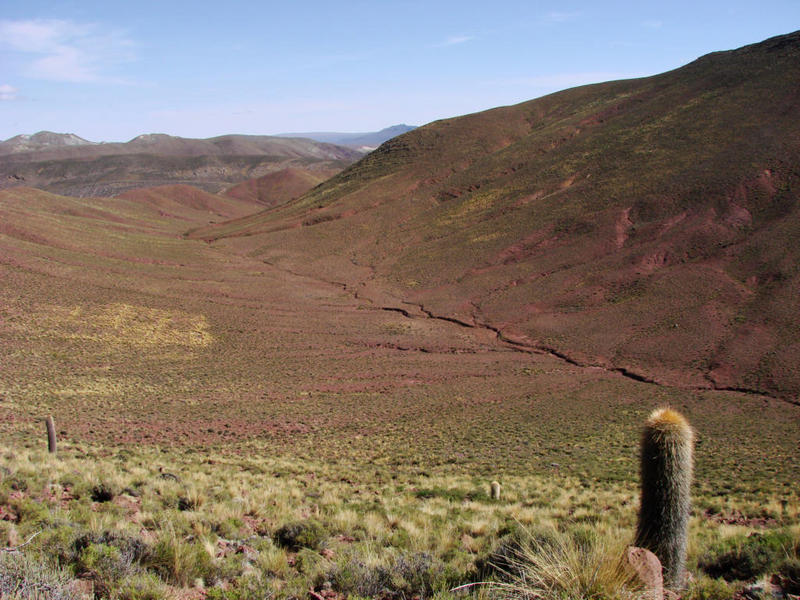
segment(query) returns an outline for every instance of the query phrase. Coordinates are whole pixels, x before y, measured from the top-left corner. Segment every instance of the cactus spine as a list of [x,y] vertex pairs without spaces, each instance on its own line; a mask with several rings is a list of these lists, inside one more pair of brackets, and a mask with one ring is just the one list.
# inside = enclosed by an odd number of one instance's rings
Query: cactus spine
[[676,411],[667,408],[654,411],[645,423],[641,444],[641,498],[636,545],[651,550],[662,562],[665,588],[680,589],[684,583],[686,552],[688,537],[688,524],[690,513],[690,493],[693,465],[694,432],[685,417]]
[[499,500],[501,495],[501,488],[500,483],[496,481],[492,481],[490,484],[490,498],[494,500]]
[[52,415],[45,418],[48,440],[48,450],[50,454],[55,454],[57,450],[57,441],[55,428],[54,421]]

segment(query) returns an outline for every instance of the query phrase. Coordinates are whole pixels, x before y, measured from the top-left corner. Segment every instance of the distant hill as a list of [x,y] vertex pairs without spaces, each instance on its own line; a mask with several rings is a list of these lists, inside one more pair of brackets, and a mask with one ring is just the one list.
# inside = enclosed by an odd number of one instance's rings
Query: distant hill
[[66,147],[94,145],[95,143],[86,140],[72,133],[60,134],[47,131],[41,131],[32,135],[18,135],[9,139],[4,141],[0,141],[0,155],[47,150],[55,148]]
[[207,139],[192,139],[159,134],[141,135],[126,143],[92,143],[71,134],[41,132],[32,136],[17,136],[0,143],[0,189],[23,185],[72,196],[109,196],[142,187],[188,183],[214,193],[246,180],[291,167],[329,174],[337,172],[362,155],[353,149],[305,139],[288,139],[269,136],[228,135]]
[[252,217],[194,231],[192,237],[214,240],[288,270],[339,282],[381,307],[491,331],[521,351],[551,353],[568,361],[666,385],[761,392],[797,401],[800,392],[800,190],[800,31],[732,51],[712,53],[674,71],[652,77],[578,87],[517,105],[432,123],[393,139],[299,199]]
[[270,207],[296,199],[313,187],[321,183],[331,176],[335,175],[337,171],[329,171],[321,170],[311,171],[307,169],[289,168],[273,172],[259,178],[251,179],[236,185],[224,191],[226,196]]
[[301,138],[311,139],[316,141],[335,144],[366,151],[376,148],[386,141],[404,133],[416,129],[416,126],[411,126],[403,124],[399,124],[381,130],[377,132],[361,133],[319,132],[295,133],[290,133],[278,134],[278,137]]

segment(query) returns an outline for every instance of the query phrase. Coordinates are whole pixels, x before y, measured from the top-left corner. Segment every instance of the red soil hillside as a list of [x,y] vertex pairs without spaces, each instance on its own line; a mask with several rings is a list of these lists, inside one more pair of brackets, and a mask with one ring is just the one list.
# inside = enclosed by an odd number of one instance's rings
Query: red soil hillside
[[[800,406],[739,393],[658,387],[598,369],[582,368],[553,356],[520,352],[488,330],[430,317],[408,305],[396,311],[362,297],[365,288],[348,288],[267,264],[261,258],[232,253],[221,244],[184,239],[183,231],[208,222],[207,204],[194,202],[186,189],[174,204],[164,204],[157,193],[114,198],[69,198],[27,188],[0,191],[0,435],[11,444],[42,447],[44,415],[55,415],[61,447],[84,448],[157,445],[171,452],[238,453],[279,457],[291,466],[300,455],[373,478],[374,465],[385,465],[389,474],[409,469],[423,478],[430,467],[450,475],[456,470],[488,480],[497,473],[551,473],[555,462],[570,477],[629,479],[636,473],[635,442],[642,419],[656,406],[668,404],[685,410],[703,436],[703,460],[698,462],[698,479],[715,491],[736,472],[742,490],[761,490],[766,452],[770,455],[768,478],[776,490],[796,488],[796,436]],[[353,277],[344,270],[324,277]]]
[[254,212],[258,208],[253,201],[211,194],[188,185],[168,185],[132,190],[119,195],[120,198],[146,204],[158,210],[162,215],[175,217],[193,221],[205,218],[210,220],[229,219],[240,217]]
[[257,178],[248,180],[230,188],[224,192],[226,196],[262,205],[268,207],[276,206],[297,198],[315,186],[321,183],[339,171],[331,169],[313,170],[294,168],[288,168]]
[[620,371],[632,377],[691,388],[745,389],[795,399],[800,395],[800,242],[800,92],[800,32],[732,51],[711,54],[675,71],[652,77],[576,88],[514,106],[433,123],[395,139],[297,200],[247,219],[192,232],[193,237],[213,240],[287,270],[337,281],[383,307],[454,320],[467,327],[489,328],[522,350],[554,353],[576,363]]

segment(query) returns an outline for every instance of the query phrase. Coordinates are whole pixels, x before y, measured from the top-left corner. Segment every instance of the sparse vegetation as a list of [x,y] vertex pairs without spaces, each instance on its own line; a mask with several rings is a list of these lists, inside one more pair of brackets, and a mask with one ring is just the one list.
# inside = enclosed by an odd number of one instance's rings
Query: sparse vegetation
[[[478,597],[628,599],[642,591],[618,565],[622,548],[637,539],[637,513],[648,523],[678,496],[662,558],[672,574],[686,567],[694,576],[686,600],[726,600],[757,579],[796,591],[800,540],[797,441],[800,405],[783,401],[797,392],[796,220],[796,147],[788,143],[800,122],[792,112],[796,60],[747,49],[747,78],[732,54],[718,55],[657,78],[590,86],[459,120],[442,121],[403,136],[297,201],[208,228],[209,215],[244,214],[241,203],[184,189],[154,190],[119,198],[65,198],[27,188],[0,192],[0,546],[19,550],[0,553],[9,594],[42,593],[109,598],[299,599]],[[698,432],[692,512],[685,501],[687,451],[652,477],[673,482],[637,506],[638,426],[654,408],[667,405],[687,416]],[[40,424],[48,414],[58,423],[59,453],[48,453]],[[773,109],[767,117],[752,109],[754,93]],[[764,199],[778,203],[777,210],[755,210]]]
[[[298,458],[260,458],[220,449],[203,453],[153,449],[114,449],[64,443],[56,460],[44,448],[15,450],[0,447],[1,466],[26,483],[20,496],[0,502],[0,509],[15,518],[0,522],[0,536],[11,546],[40,532],[22,551],[31,566],[60,562],[62,584],[80,578],[110,598],[168,598],[179,589],[203,590],[211,598],[245,598],[257,593],[286,599],[311,590],[340,597],[433,597],[459,586],[485,581],[496,583],[466,588],[473,594],[496,597],[634,598],[642,586],[619,568],[624,549],[635,539],[636,505],[635,476],[625,484],[582,480],[564,474],[506,475],[504,502],[493,501],[486,492],[470,497],[476,479],[456,466],[428,467],[429,473],[391,466],[353,471],[349,464]],[[690,526],[689,564],[696,575],[687,597],[697,600],[713,600],[757,577],[774,574],[791,587],[800,539],[800,523],[795,509],[774,525],[728,525],[696,507]],[[751,501],[728,498],[728,509],[754,519],[771,500],[768,490]],[[114,489],[136,491],[137,496],[121,492],[105,503],[91,499],[98,473]],[[205,498],[189,511],[181,511],[173,499],[186,495]],[[744,567],[747,556],[761,561],[747,573],[730,570]],[[180,479],[160,478],[163,463]],[[698,504],[709,505],[714,497],[701,494]],[[732,583],[716,583],[721,576]]]

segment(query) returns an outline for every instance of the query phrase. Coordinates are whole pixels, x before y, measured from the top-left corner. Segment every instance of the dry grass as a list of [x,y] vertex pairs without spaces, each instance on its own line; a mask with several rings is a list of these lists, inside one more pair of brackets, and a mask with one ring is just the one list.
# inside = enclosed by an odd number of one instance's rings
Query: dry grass
[[533,532],[524,528],[500,569],[501,581],[488,584],[490,597],[521,600],[562,600],[566,598],[574,600],[632,600],[646,597],[646,591],[623,562],[623,558],[630,532],[604,531],[584,528],[569,532],[553,528],[547,529],[540,528]]
[[[522,597],[633,598],[638,592],[618,570],[616,560],[633,535],[636,516],[636,486],[629,484],[588,483],[562,475],[517,475],[504,478],[505,497],[499,502],[488,497],[488,479],[477,482],[472,476],[447,473],[390,477],[391,470],[353,472],[352,465],[215,451],[197,452],[151,448],[113,450],[64,442],[55,458],[42,449],[1,448],[0,507],[13,521],[0,521],[0,535],[13,544],[41,530],[27,550],[36,561],[57,557],[77,575],[88,572],[111,591],[132,587],[184,590],[202,585],[222,597],[231,590],[259,589],[283,598],[328,586],[341,595],[430,595],[483,578],[482,566],[494,561],[499,548],[513,548],[503,572],[493,571],[499,586],[478,593]],[[728,546],[750,532],[768,535],[764,540],[800,539],[796,515],[765,523],[725,524],[707,516],[702,508],[696,508],[691,523],[690,567],[697,572],[698,557]],[[731,498],[728,509],[752,518],[761,507]],[[94,489],[110,489],[114,497],[104,503],[93,500]],[[703,506],[709,500],[700,495],[697,504]]]

